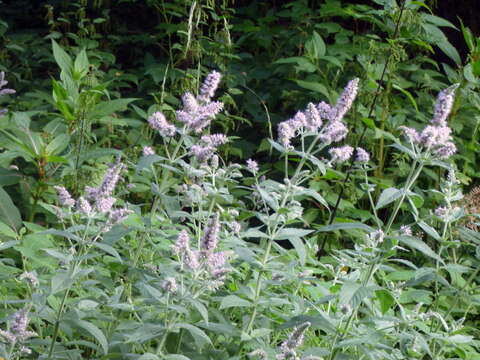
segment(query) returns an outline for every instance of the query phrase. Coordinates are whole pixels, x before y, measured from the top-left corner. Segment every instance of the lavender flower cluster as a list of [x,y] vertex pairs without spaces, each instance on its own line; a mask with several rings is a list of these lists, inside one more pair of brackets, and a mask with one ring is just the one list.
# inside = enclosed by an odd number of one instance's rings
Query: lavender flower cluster
[[[212,71],[207,76],[200,88],[199,94],[195,97],[192,93],[188,92],[182,96],[183,109],[176,111],[176,116],[177,120],[185,124],[188,130],[193,130],[196,134],[200,133],[209,125],[211,121],[223,108],[223,102],[211,101],[221,80],[221,74],[216,71]],[[163,113],[159,112],[155,112],[148,118],[148,122],[151,127],[156,130],[164,137],[170,137],[174,136],[177,130],[174,124],[169,123]]]
[[199,143],[191,146],[190,149],[191,153],[196,157],[199,162],[204,163],[215,154],[215,152],[220,145],[227,143],[228,139],[224,134],[214,134],[210,135],[206,135],[202,136]]
[[[8,81],[5,80],[5,74],[2,70],[2,72],[0,72],[0,97],[5,95],[14,94],[16,91],[14,89],[6,88],[2,89],[4,86],[8,84]],[[6,115],[7,111],[8,110],[4,109],[0,109],[0,116]]]
[[97,214],[108,215],[108,220],[107,227],[111,226],[121,221],[133,211],[125,208],[113,209],[116,199],[112,196],[116,186],[120,178],[120,175],[125,166],[118,159],[116,163],[109,167],[100,185],[97,187],[86,186],[85,191],[85,197],[80,197],[76,202],[72,197],[68,191],[62,186],[54,186],[58,194],[59,202],[61,206],[69,209],[75,207],[78,212],[84,216],[91,217]]
[[[22,343],[29,339],[29,338],[37,336],[37,333],[27,330],[29,321],[28,316],[28,311],[25,309],[23,309],[18,311],[13,315],[13,319],[10,323],[10,330],[0,330],[0,338],[1,338],[8,343],[14,346],[15,344]],[[22,345],[20,348],[20,352],[26,354],[30,354],[32,350]]]
[[224,105],[222,102],[212,101],[212,99],[217,89],[221,79],[221,75],[218,71],[213,71],[208,74],[201,86],[199,94],[197,97],[188,92],[182,96],[183,109],[176,111],[177,119],[186,125],[188,129],[192,130],[198,134],[209,125],[212,119],[222,110]]
[[427,153],[432,153],[437,159],[447,159],[455,153],[457,149],[452,140],[451,129],[447,124],[447,119],[452,109],[455,93],[458,83],[445,89],[439,93],[434,109],[433,117],[430,121],[430,125],[427,125],[420,133],[416,130],[412,128],[404,126],[400,127],[405,137],[414,147],[418,147],[418,150]]
[[[322,101],[316,105],[310,103],[304,112],[298,111],[293,118],[283,122],[278,125],[279,140],[284,147],[291,148],[290,140],[303,131],[318,132],[321,128],[320,139],[326,143],[339,142],[347,136],[348,131],[345,125],[342,121],[344,116],[351,107],[358,91],[359,78],[350,80],[334,107]],[[322,121],[327,120],[326,124]]]
[[173,253],[179,257],[185,267],[196,272],[204,271],[210,281],[210,287],[215,289],[222,285],[226,274],[228,270],[225,265],[228,258],[229,253],[226,251],[215,252],[219,241],[219,236],[221,228],[220,224],[219,215],[215,214],[209,221],[203,233],[200,243],[200,250],[192,250],[190,246],[190,238],[187,231],[183,230],[179,233],[176,242],[172,247]]
[[311,322],[306,322],[294,328],[288,339],[283,342],[280,347],[280,354],[276,355],[277,360],[298,359],[296,352],[296,349],[303,344],[304,339],[304,335],[307,329],[311,326]]
[[[351,107],[357,95],[358,91],[359,78],[349,81],[334,107],[322,101],[318,104],[309,103],[305,111],[296,113],[294,117],[279,124],[278,127],[279,141],[286,149],[292,149],[291,140],[298,135],[307,132],[316,133],[319,139],[326,145],[342,141],[347,135],[348,129],[342,120]],[[356,161],[366,163],[370,158],[368,153],[363,148],[358,148],[354,149],[348,145],[341,147],[330,149],[330,154],[332,158],[331,162],[344,162],[351,158],[354,153],[356,154]]]

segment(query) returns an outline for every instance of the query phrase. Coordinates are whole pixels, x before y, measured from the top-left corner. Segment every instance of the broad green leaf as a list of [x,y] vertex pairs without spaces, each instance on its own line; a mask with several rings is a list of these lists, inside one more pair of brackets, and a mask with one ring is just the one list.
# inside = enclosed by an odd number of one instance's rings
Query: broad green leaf
[[395,201],[401,197],[403,193],[403,191],[392,187],[393,188],[388,188],[382,191],[381,195],[380,195],[376,205],[375,208],[378,209],[382,208],[391,203]]
[[68,146],[70,142],[70,136],[67,134],[60,134],[51,141],[47,146],[45,150],[47,156],[48,155],[57,155],[61,153]]
[[104,354],[106,355],[108,352],[108,348],[109,348],[107,339],[101,330],[95,325],[87,321],[83,320],[72,320],[72,323],[85,330],[88,332],[98,341],[102,348]]
[[443,51],[443,52],[459,66],[462,64],[461,58],[456,48],[447,40],[435,44]]
[[393,143],[395,144],[388,145],[399,150],[404,153],[408,154],[412,159],[416,159],[417,157],[416,155],[411,149],[404,146],[398,143]]
[[89,62],[85,49],[82,49],[78,55],[77,56],[74,62],[74,71],[75,75],[77,75],[79,79],[86,75],[88,71],[90,63]]
[[102,102],[96,105],[92,111],[89,115],[89,117],[97,119],[105,116],[110,115],[115,112],[120,111],[127,110],[128,104],[138,99],[134,98],[124,98],[122,99],[118,99],[107,101]]
[[474,37],[471,31],[468,27],[465,27],[462,20],[460,19],[459,18],[460,21],[462,33],[464,37],[465,42],[470,52],[473,52],[475,48],[475,44]]
[[439,255],[436,254],[425,242],[420,239],[415,237],[405,236],[400,236],[396,237],[400,242],[414,249],[419,251],[425,255],[438,261],[443,264],[444,264],[444,262]]
[[[152,353],[145,353],[140,356],[141,357],[136,358],[136,360],[160,360],[160,358],[159,356]],[[165,356],[164,358],[166,358]]]
[[169,354],[164,356],[163,355],[162,359],[171,360],[189,360],[191,359],[183,355],[179,354]]
[[325,43],[320,35],[315,31],[313,31],[312,39],[314,44],[317,57],[321,57],[325,55],[326,53],[326,47]]
[[19,241],[16,240],[4,242],[1,242],[1,239],[0,241],[0,251],[2,251],[15,246],[19,244]]
[[288,58],[280,59],[274,62],[274,64],[292,64],[292,63],[297,65],[296,68],[297,71],[304,71],[310,73],[317,71],[317,66],[316,66],[309,61],[306,57],[290,57]]
[[243,235],[244,237],[249,238],[266,238],[270,237],[265,233],[259,230],[257,229],[259,228],[249,228]]
[[323,85],[317,82],[298,80],[294,81],[301,87],[310,90],[321,94],[328,98],[329,94],[327,88]]
[[473,338],[473,336],[467,335],[457,334],[455,335],[450,336],[446,339],[450,342],[455,343],[459,343],[459,344],[463,343],[468,344],[472,342]]
[[179,323],[174,325],[176,326],[176,327],[185,329],[190,332],[190,333],[194,339],[196,344],[199,348],[201,348],[205,345],[210,344],[212,344],[211,340],[205,332],[199,328],[191,324],[185,323]]
[[235,295],[228,295],[222,299],[220,306],[220,309],[224,309],[234,307],[249,307],[253,304],[249,301],[241,298]]
[[324,56],[326,52],[326,46],[323,40],[319,34],[315,31],[313,31],[312,37],[305,43],[305,47],[308,53],[309,57],[313,58],[313,59],[317,60]]
[[22,175],[17,171],[8,169],[1,167],[0,168],[0,186],[6,186],[16,184],[22,179]]
[[419,112],[418,106],[414,98],[409,91],[406,90],[402,88],[398,85],[397,84],[393,84],[393,88],[397,89],[405,95],[407,96],[407,97],[414,107],[417,113]]
[[52,39],[52,43],[53,55],[55,59],[55,60],[61,69],[61,70],[67,74],[71,73],[72,64],[72,60],[68,54],[60,47],[56,41]]
[[156,155],[149,155],[147,156],[142,156],[139,160],[136,167],[136,171],[137,173],[141,171],[146,168],[150,168],[151,166],[152,165],[156,163],[167,159],[163,157]]
[[17,207],[13,203],[10,197],[6,191],[0,186],[0,220],[2,221],[13,229],[19,230],[22,224],[22,221],[20,213]]
[[418,224],[427,234],[436,240],[440,241],[441,239],[441,237],[436,230],[424,222],[423,221],[419,221]]
[[421,7],[423,7],[428,10],[432,15],[433,13],[433,12],[429,6],[424,3],[426,2],[422,1],[411,1],[412,6],[413,4],[417,5]]
[[321,204],[326,207],[329,212],[330,212],[329,206],[327,201],[316,191],[312,189],[304,189],[298,192],[299,195],[304,195],[304,194],[309,196],[316,200]]
[[331,323],[327,317],[320,313],[313,316],[306,315],[302,315],[296,316],[292,318],[288,321],[284,323],[280,326],[280,329],[284,329],[296,327],[307,322],[311,323],[312,328],[316,328],[324,330],[328,333],[336,330],[335,326]]
[[371,296],[375,290],[379,287],[375,286],[364,286],[361,284],[350,281],[346,281],[343,285],[339,295],[339,300],[341,304],[350,304],[354,308],[360,305],[361,302],[367,297]]
[[209,320],[209,316],[207,307],[200,301],[196,299],[192,298],[190,298],[186,300],[189,301],[192,305],[200,314],[205,322],[206,323],[208,324]]
[[364,230],[368,232],[371,232],[375,230],[371,227],[365,224],[358,222],[346,222],[344,223],[336,223],[329,225],[322,226],[316,231],[321,232],[327,232],[341,230],[348,230],[359,229]]
[[218,333],[224,335],[228,335],[233,337],[239,335],[239,333],[238,329],[230,324],[220,323],[214,323],[210,322],[208,323],[204,322],[200,322],[196,324],[198,325],[198,326],[213,332]]
[[10,227],[2,221],[0,221],[0,234],[13,238],[17,238],[17,234],[16,231],[12,230],[12,228]]
[[120,255],[117,251],[116,249],[109,245],[104,243],[97,242],[93,244],[95,245],[94,246],[102,250],[107,253],[113,257],[114,257],[121,263],[123,263],[122,259]]
[[437,26],[444,27],[448,27],[458,30],[458,28],[453,24],[447,20],[443,18],[433,15],[424,13],[422,17],[428,22]]
[[296,251],[301,265],[304,266],[306,262],[307,251],[306,250],[304,242],[299,238],[297,237],[289,237],[288,239],[293,246]]
[[279,240],[290,239],[291,237],[295,237],[300,238],[305,236],[313,232],[315,230],[311,230],[296,228],[284,228],[279,231],[279,232],[275,237],[275,239]]
[[375,291],[376,296],[380,303],[380,308],[382,312],[382,314],[385,314],[392,306],[395,302],[393,297],[390,292],[390,291],[383,289]]
[[375,129],[376,128],[375,121],[372,119],[366,117],[362,117],[361,120],[367,127],[371,129]]

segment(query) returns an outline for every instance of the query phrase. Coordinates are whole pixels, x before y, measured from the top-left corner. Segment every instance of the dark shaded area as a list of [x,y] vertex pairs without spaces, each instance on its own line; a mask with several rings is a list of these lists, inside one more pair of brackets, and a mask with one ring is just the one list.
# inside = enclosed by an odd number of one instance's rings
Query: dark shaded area
[[[35,31],[39,36],[46,36],[51,29],[48,23],[48,7],[52,8],[54,17],[61,17],[63,12],[73,14],[80,9],[80,4],[86,5],[86,16],[90,18],[101,17],[108,17],[109,21],[104,27],[104,32],[123,37],[121,44],[110,37],[100,39],[104,48],[108,48],[115,44],[119,46],[117,55],[120,63],[128,67],[134,65],[136,57],[146,50],[138,47],[148,45],[149,40],[140,41],[140,37],[148,38],[159,31],[171,32],[175,34],[174,29],[163,26],[164,20],[161,16],[161,11],[152,11],[153,8],[160,8],[166,6],[168,11],[175,10],[173,2],[151,2],[131,0],[117,3],[108,0],[104,0],[95,5],[93,1],[81,1],[77,2],[62,0],[37,1],[33,0],[5,0],[0,2],[0,18],[9,24],[9,32]],[[432,8],[435,14],[448,20],[457,26],[461,25],[459,19],[476,35],[480,35],[480,26],[478,20],[478,0],[441,0],[434,3]],[[283,0],[258,1],[238,0],[229,6],[238,14],[252,13],[247,9],[254,9],[259,16],[264,16],[269,12],[283,11],[284,6],[296,2],[302,3],[307,7],[314,9],[320,7],[326,0],[305,0],[301,1]],[[464,60],[468,52],[461,32],[448,28],[443,29]],[[341,3],[356,5],[362,4],[375,6],[375,2],[371,0],[345,0]],[[444,62],[450,61],[439,51],[434,59]],[[340,17],[338,20],[342,27],[349,28],[352,24],[348,22],[343,23]],[[67,24],[64,30],[68,27],[71,32],[77,24]],[[289,25],[286,17],[285,22],[279,25]],[[190,6],[186,0],[185,7]]]

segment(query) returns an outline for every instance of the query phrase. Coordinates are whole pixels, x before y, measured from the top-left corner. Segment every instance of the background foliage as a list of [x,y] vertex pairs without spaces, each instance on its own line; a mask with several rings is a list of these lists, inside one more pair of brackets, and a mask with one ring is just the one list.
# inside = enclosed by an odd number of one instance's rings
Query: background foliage
[[[478,213],[475,194],[461,203],[460,186],[465,193],[479,184],[480,70],[480,36],[472,2],[379,0],[361,1],[124,0],[26,1],[0,1],[0,68],[16,93],[0,97],[0,108],[8,108],[8,114],[0,117],[0,173],[1,325],[9,323],[12,311],[28,306],[38,338],[32,340],[33,358],[199,358],[242,358],[256,349],[265,349],[271,358],[293,327],[310,322],[305,359],[310,355],[330,359],[383,359],[478,358],[478,237],[474,214]],[[280,153],[271,140],[277,138],[277,125],[311,102],[335,103],[348,80],[358,77],[362,88],[346,122],[350,132],[345,142],[367,149],[375,163],[366,176],[349,168],[317,168],[318,162],[306,166],[311,173],[306,179],[296,177],[301,158]],[[393,230],[397,231],[401,224],[414,224],[426,237],[392,238],[386,246],[409,246],[409,254],[357,247],[360,239],[378,223],[387,223],[397,198],[392,191],[408,180],[412,164],[409,154],[391,146],[400,136],[399,126],[421,127],[427,122],[435,95],[454,82],[459,84],[449,122],[458,151],[453,164],[426,168],[416,182],[410,207],[403,205]],[[217,150],[227,174],[210,173],[195,162],[186,165],[187,147],[202,141],[189,134],[168,142],[148,126],[147,120],[157,110],[174,119],[186,90],[196,94],[206,74],[215,69],[223,74],[218,97],[225,105],[208,130],[227,134],[230,141]],[[168,250],[181,229],[190,228],[198,240],[215,212],[220,212],[223,226],[235,220],[242,223],[242,236],[225,230],[223,250],[236,253],[231,278],[220,288],[197,287],[200,278],[208,283],[208,274],[185,275],[182,293],[171,298],[165,291],[165,281],[176,274],[181,263]],[[109,219],[100,217],[93,222],[76,214],[64,220],[52,206],[58,202],[54,186],[64,185],[75,199],[85,195],[84,188],[100,182],[119,156],[126,163],[116,202],[132,211],[125,224],[106,229]],[[268,195],[272,191],[304,209],[301,218],[288,218]],[[430,211],[444,204],[465,206],[464,214],[444,223]],[[261,170],[240,180],[234,163],[242,163],[255,157]],[[271,225],[254,205],[265,200],[265,208],[289,219],[284,225]],[[25,270],[40,275],[42,288],[37,289],[17,279]],[[459,183],[445,184],[446,169],[454,169]],[[304,189],[297,194],[283,183],[285,176]],[[154,146],[158,157],[141,156],[144,146]],[[193,186],[199,178],[209,185],[201,191]],[[370,209],[370,188],[377,212]],[[21,356],[6,348],[4,356]],[[317,154],[319,159],[329,156],[326,149]],[[105,233],[97,243],[97,231]],[[178,188],[192,185],[186,193]],[[158,310],[167,314],[156,319]],[[395,332],[379,330],[391,326]],[[83,288],[80,279],[91,287]]]

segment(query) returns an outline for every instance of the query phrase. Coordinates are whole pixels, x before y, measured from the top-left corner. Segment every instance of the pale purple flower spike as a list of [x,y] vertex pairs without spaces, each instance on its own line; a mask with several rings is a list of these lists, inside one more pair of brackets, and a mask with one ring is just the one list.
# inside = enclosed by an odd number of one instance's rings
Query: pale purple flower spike
[[158,131],[161,135],[165,137],[169,137],[174,136],[176,131],[176,127],[168,122],[165,117],[163,113],[159,112],[155,112],[148,118],[148,122],[152,128]]
[[143,149],[143,156],[148,156],[155,155],[155,152],[152,147],[148,146],[145,146]]
[[217,147],[226,143],[227,143],[228,139],[226,135],[222,134],[212,134],[210,135],[205,135],[201,137],[201,141],[202,141],[206,144],[213,147]]
[[214,154],[215,148],[214,148],[210,146],[192,145],[190,148],[190,152],[197,158],[199,162],[203,163],[205,162]]
[[22,342],[32,337],[37,336],[36,332],[28,331],[27,329],[29,320],[28,317],[28,313],[26,309],[18,310],[14,315],[10,327],[10,331],[0,330],[0,337],[3,337],[8,342],[13,345],[18,342]]
[[355,159],[356,162],[365,163],[366,163],[370,160],[370,156],[368,152],[362,148],[361,147],[357,147],[355,150],[356,154]]
[[259,167],[257,162],[251,159],[246,159],[247,169],[253,173],[257,173],[259,171]]
[[303,344],[304,339],[304,335],[307,329],[311,326],[311,322],[306,322],[294,328],[294,329],[290,335],[287,340],[281,343],[280,349],[281,353],[275,357],[279,360],[293,359],[297,359],[296,349]]
[[332,115],[335,117],[331,120],[341,121],[346,113],[349,111],[356,97],[358,92],[359,78],[354,79],[349,81],[343,92],[337,102],[334,108],[334,112]]
[[54,187],[57,191],[60,205],[69,208],[74,206],[75,205],[75,201],[71,196],[69,192],[62,186],[56,186]]
[[348,130],[346,126],[341,122],[336,120],[329,123],[328,124],[325,129],[323,133],[322,135],[321,133],[320,139],[325,143],[331,143],[338,142],[342,140],[347,136]]
[[177,255],[180,255],[188,249],[190,240],[188,233],[184,230],[182,230],[179,234],[176,242],[172,247],[173,252]]
[[109,212],[114,204],[116,200],[115,198],[111,197],[100,197],[96,202],[96,207],[99,212],[105,214]]
[[[8,84],[8,81],[5,80],[5,74],[2,70],[2,72],[0,72],[0,96],[8,95],[10,94],[14,94],[16,91],[13,89],[8,88],[2,89],[4,86]],[[0,109],[0,116],[2,116],[6,114],[7,113],[7,109]]]
[[176,111],[177,119],[185,124],[190,129],[198,133],[210,125],[211,120],[223,109],[223,102],[212,101],[212,97],[213,97],[221,79],[221,74],[216,71],[212,71],[206,78],[200,89],[199,95],[195,98],[189,91],[182,96],[183,109]]
[[349,145],[345,145],[345,146],[330,149],[329,152],[332,157],[332,162],[336,162],[339,163],[347,161],[353,154],[354,149],[350,146]]
[[83,214],[88,217],[92,215],[92,208],[90,204],[85,198],[81,197],[78,199],[77,206],[79,211]]
[[428,124],[419,134],[415,129],[403,126],[400,127],[405,137],[414,145],[431,152],[439,159],[446,159],[456,153],[457,149],[453,141],[451,134],[452,130],[447,126],[447,119],[453,106],[455,90],[458,88],[458,83],[445,89],[439,93],[434,109],[434,114],[429,126]]
[[218,243],[218,238],[220,230],[220,224],[218,212],[210,219],[204,231],[204,234],[201,241],[201,249],[207,252],[212,252],[216,247]]
[[[278,124],[278,132],[279,142],[287,149],[292,149],[291,140],[305,130],[311,132],[318,132],[320,129],[319,138],[323,143],[328,144],[341,141],[346,137],[348,130],[342,121],[344,116],[350,109],[358,93],[359,78],[349,81],[334,107],[322,101],[316,105],[310,103],[304,112],[297,112],[294,117]],[[328,120],[324,126],[323,120]]]
[[21,274],[19,278],[21,280],[26,280],[29,284],[33,286],[37,286],[39,285],[39,281],[35,273],[33,272],[25,272]]
[[406,236],[412,236],[412,231],[410,226],[406,225],[402,225],[400,228],[400,231],[401,235]]
[[211,100],[211,99],[214,95],[216,90],[217,89],[221,79],[221,75],[220,73],[216,71],[212,71],[212,72],[208,74],[203,83],[200,89],[199,98],[203,101],[207,102]]
[[447,126],[447,119],[451,111],[454,102],[455,90],[458,88],[459,84],[455,84],[440,92],[437,98],[436,103],[434,107],[434,114],[431,123],[434,125],[443,127]]

